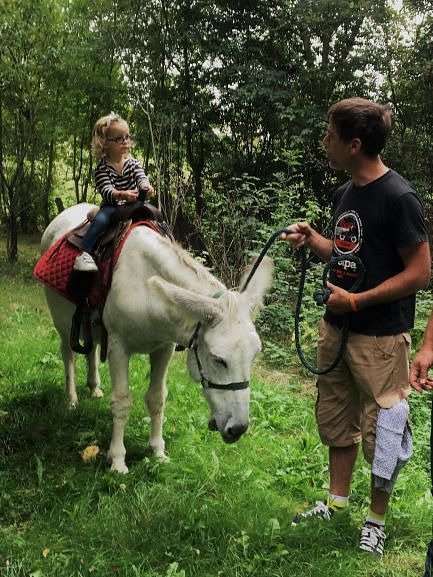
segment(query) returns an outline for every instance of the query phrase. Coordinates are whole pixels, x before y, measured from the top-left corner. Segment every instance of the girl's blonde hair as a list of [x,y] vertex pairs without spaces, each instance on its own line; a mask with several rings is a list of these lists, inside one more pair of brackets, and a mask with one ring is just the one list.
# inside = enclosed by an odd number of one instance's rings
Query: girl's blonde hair
[[92,153],[96,160],[99,161],[104,155],[104,150],[106,139],[106,134],[108,129],[115,123],[122,122],[126,124],[128,123],[121,117],[113,112],[109,113],[111,114],[102,117],[97,120],[93,129],[91,145]]

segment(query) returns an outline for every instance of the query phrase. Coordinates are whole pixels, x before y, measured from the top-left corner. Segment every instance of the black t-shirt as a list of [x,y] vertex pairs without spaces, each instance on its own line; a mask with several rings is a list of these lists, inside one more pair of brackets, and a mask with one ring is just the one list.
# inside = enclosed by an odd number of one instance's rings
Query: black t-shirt
[[[402,271],[404,266],[397,249],[427,241],[428,239],[422,205],[420,199],[411,185],[393,170],[389,170],[384,176],[362,187],[357,187],[351,180],[336,191],[333,201],[333,213],[334,239],[333,256],[341,259],[330,268],[329,281],[348,290],[352,288],[359,275],[363,276],[361,284],[355,292],[361,292],[372,288]],[[369,307],[357,312],[349,313],[349,329],[355,332],[372,335],[390,335],[404,332],[413,327],[415,308],[415,294],[398,300]],[[343,317],[326,310],[325,319],[332,324],[342,327]],[[352,261],[353,257],[360,259],[362,264]]]

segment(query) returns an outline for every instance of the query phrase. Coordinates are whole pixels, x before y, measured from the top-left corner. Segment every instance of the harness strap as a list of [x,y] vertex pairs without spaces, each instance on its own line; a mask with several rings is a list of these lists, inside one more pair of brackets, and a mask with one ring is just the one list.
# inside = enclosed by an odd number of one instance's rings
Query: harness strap
[[222,390],[240,390],[245,389],[249,387],[249,381],[237,382],[230,383],[226,385],[222,384],[217,384],[210,381],[202,377],[201,382],[203,388],[210,388]]
[[[107,296],[111,287],[115,261],[115,256],[116,248],[122,236],[123,231],[122,222],[118,222],[116,226],[114,240],[111,246],[109,256],[108,254],[109,262],[108,276],[104,287],[101,282],[99,289],[102,296],[98,305],[101,330],[100,335],[100,360],[102,363],[106,361],[108,346],[108,333],[103,322],[103,313]],[[98,280],[101,281],[100,275]]]
[[[301,248],[301,256],[302,266],[301,275],[299,283],[297,302],[295,312],[295,344],[298,355],[305,368],[315,374],[320,375],[328,373],[334,369],[339,363],[344,353],[347,342],[349,330],[347,315],[345,315],[339,349],[336,358],[326,368],[319,368],[314,366],[308,362],[303,353],[300,341],[300,318],[302,302],[302,297],[306,278],[307,260],[304,246]],[[283,233],[288,235],[296,232],[292,229],[288,228],[282,228],[273,233],[266,243],[239,292],[244,292],[247,288],[258,267],[274,241],[278,237]],[[314,297],[316,304],[321,305],[325,304],[330,295],[330,292],[327,286],[327,276],[331,266],[342,260],[342,257],[333,257],[329,263],[325,266],[323,273],[323,287],[315,292]],[[365,274],[365,269],[361,260],[355,255],[343,257],[354,262],[360,267],[360,273],[357,280],[352,287],[350,292],[354,292],[358,289],[362,282]]]
[[[103,312],[105,305],[106,298],[111,287],[113,274],[116,261],[116,251],[120,251],[127,236],[122,227],[122,221],[117,224],[114,240],[109,257],[109,265],[107,281],[105,287],[101,288],[100,292],[103,296],[99,304],[99,315],[101,328],[100,347],[100,361],[105,362],[107,357],[108,343],[108,333],[103,321]],[[145,221],[138,220],[132,224],[132,227],[143,224],[163,236],[165,235],[174,241],[174,238],[168,225],[163,221],[143,220]],[[148,203],[143,203],[149,208],[151,208],[161,215],[160,211]]]
[[[205,389],[232,390],[232,391],[245,389],[249,387],[249,381],[238,382],[234,382],[226,384],[221,384],[215,383],[207,379],[204,375],[203,369],[198,353],[198,334],[202,323],[198,322],[189,343],[188,348],[191,348],[194,352],[195,357],[200,376],[201,385]],[[221,295],[219,294],[216,298]]]
[[[71,349],[75,352],[86,355],[92,350],[93,346],[91,323],[91,310],[87,303],[82,303],[78,305],[72,318],[70,337],[70,343]],[[81,329],[83,334],[83,344],[80,343],[80,337]]]

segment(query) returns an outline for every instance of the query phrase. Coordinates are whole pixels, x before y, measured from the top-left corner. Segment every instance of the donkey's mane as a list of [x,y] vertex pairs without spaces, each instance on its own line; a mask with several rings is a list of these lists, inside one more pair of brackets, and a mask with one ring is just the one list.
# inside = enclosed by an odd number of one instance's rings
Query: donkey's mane
[[211,273],[209,269],[200,262],[192,257],[181,245],[174,241],[171,245],[177,257],[182,265],[192,271],[200,281],[206,282],[210,284],[217,290],[221,288],[222,283]]

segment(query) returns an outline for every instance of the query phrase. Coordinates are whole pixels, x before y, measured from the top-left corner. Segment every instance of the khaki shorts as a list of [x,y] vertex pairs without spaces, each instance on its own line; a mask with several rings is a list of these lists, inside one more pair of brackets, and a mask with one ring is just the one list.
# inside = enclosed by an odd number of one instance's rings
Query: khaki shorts
[[[317,386],[316,419],[319,433],[323,444],[334,447],[345,447],[362,442],[364,456],[370,464],[373,458],[376,433],[377,414],[380,408],[389,408],[409,395],[410,389],[408,380],[410,345],[411,341],[408,333],[389,336],[371,336],[350,332],[346,348],[342,359],[336,368],[329,373],[318,377]],[[322,319],[320,323],[317,355],[319,368],[328,366],[334,359],[337,353],[342,332]]]

